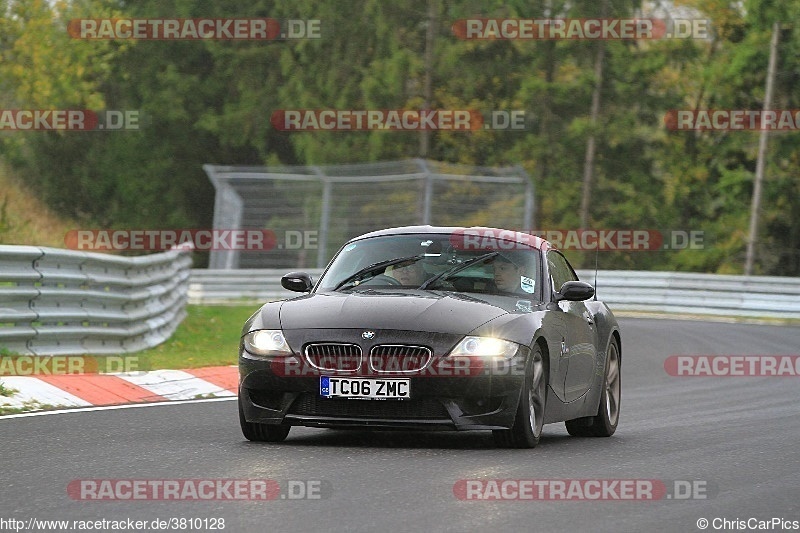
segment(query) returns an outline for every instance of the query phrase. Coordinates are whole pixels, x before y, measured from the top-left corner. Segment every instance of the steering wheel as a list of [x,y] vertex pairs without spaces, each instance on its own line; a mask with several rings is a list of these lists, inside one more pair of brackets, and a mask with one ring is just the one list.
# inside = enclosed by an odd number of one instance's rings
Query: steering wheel
[[378,282],[375,284],[385,284],[397,286],[403,285],[400,281],[392,277],[385,274],[380,274],[373,277],[366,282],[361,284],[371,284],[374,282]]

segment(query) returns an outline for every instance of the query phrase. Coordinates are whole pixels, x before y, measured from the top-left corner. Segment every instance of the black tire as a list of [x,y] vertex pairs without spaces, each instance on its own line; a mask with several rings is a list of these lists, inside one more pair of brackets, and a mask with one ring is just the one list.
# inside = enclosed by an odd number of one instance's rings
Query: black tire
[[614,434],[618,425],[621,400],[621,361],[617,341],[612,339],[609,345],[606,361],[602,391],[597,413],[595,416],[586,417],[565,421],[566,429],[570,435],[578,437],[608,437]]
[[494,430],[493,434],[496,444],[501,447],[522,448],[535,448],[539,443],[544,423],[544,413],[546,401],[547,385],[547,367],[545,363],[541,347],[536,343],[527,364],[525,377],[518,408],[512,428],[507,430]]
[[244,415],[241,398],[239,398],[238,403],[239,417],[241,429],[244,436],[247,440],[258,442],[280,442],[286,439],[291,428],[288,424],[264,424],[247,422]]

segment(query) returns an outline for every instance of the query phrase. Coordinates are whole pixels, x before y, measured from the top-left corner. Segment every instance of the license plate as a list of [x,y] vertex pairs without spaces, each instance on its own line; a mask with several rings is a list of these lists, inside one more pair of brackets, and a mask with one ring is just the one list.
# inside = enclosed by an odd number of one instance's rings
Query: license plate
[[404,379],[351,378],[322,376],[320,380],[320,395],[329,398],[337,397],[342,398],[375,399],[408,399],[410,395],[410,379]]

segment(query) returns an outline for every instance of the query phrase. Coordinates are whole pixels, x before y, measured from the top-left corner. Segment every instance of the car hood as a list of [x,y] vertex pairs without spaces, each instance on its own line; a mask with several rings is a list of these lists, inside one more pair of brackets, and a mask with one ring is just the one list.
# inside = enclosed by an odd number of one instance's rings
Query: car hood
[[518,307],[518,302],[512,298],[483,295],[479,298],[474,296],[448,292],[404,290],[369,290],[363,291],[317,293],[281,302],[280,323],[283,329],[317,328],[322,329],[358,328],[408,330],[466,334],[486,323],[509,313],[531,312],[530,303],[522,305],[523,311]]

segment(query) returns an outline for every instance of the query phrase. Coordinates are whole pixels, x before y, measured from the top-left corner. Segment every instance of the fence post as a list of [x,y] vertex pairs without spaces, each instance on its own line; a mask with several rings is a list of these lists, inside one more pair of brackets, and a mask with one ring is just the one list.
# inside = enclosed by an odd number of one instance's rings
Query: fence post
[[423,208],[422,219],[421,221],[422,225],[427,225],[431,224],[432,199],[433,193],[433,180],[426,160],[417,158],[416,161],[424,175],[424,187]]
[[322,200],[320,219],[320,224],[318,238],[317,268],[324,268],[327,262],[327,252],[328,230],[330,218],[330,206],[332,183],[329,177],[324,174],[316,165],[313,169],[316,174],[319,175],[323,183]]
[[523,219],[523,231],[532,232],[536,229],[534,226],[535,186],[532,179],[527,174],[520,164],[516,166],[516,167],[525,181],[525,197]]

